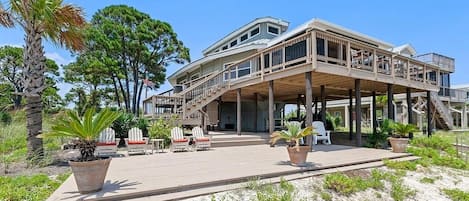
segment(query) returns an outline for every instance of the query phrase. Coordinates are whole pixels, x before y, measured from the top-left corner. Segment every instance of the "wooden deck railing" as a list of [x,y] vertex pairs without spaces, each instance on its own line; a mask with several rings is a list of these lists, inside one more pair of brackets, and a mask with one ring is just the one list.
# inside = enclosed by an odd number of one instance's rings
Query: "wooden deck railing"
[[257,79],[260,83],[265,77],[270,74],[284,71],[307,64],[313,63],[312,70],[322,63],[343,67],[345,71],[364,71],[373,73],[377,76],[389,77],[391,79],[397,79],[406,80],[411,83],[413,82],[427,84],[435,86],[439,84],[439,70],[438,66],[426,63],[388,51],[360,41],[352,40],[336,34],[328,33],[318,30],[312,30],[259,52],[228,66],[224,69],[201,79],[176,95],[182,98],[183,109],[188,104],[193,105],[201,103],[201,99],[203,99],[213,92],[221,87],[228,89],[234,84],[247,80]]

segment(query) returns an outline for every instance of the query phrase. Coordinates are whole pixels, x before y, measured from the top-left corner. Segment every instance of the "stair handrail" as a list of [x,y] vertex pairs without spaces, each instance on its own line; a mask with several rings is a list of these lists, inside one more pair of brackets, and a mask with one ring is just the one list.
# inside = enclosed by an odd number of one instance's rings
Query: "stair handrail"
[[435,108],[436,108],[447,124],[450,129],[453,125],[453,120],[451,115],[446,107],[441,100],[440,100],[438,95],[437,92],[431,92],[431,97],[432,103],[434,103]]

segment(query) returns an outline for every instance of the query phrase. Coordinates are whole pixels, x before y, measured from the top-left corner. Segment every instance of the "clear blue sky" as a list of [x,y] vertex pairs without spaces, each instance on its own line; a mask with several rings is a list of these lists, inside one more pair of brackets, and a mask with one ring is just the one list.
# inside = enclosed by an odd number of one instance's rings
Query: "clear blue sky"
[[[435,52],[452,57],[456,59],[456,71],[451,78],[452,84],[468,83],[469,67],[469,3],[462,1],[443,1],[439,2],[421,1],[325,1],[313,1],[309,0],[299,1],[253,1],[239,0],[233,1],[207,0],[203,1],[175,0],[158,1],[152,0],[113,0],[91,1],[65,0],[65,2],[75,4],[84,8],[88,20],[99,9],[115,4],[126,4],[134,7],[143,12],[150,14],[153,18],[169,22],[180,38],[190,50],[192,61],[200,58],[203,49],[232,31],[258,17],[269,16],[280,18],[289,22],[291,29],[313,18],[319,18],[397,45],[408,43],[412,44],[419,54],[430,52]],[[0,27],[0,45],[23,45],[23,34],[21,30],[8,30]],[[54,59],[60,64],[65,64],[73,60],[69,52],[46,42],[45,47],[47,57]],[[182,66],[181,65],[171,65],[167,70],[167,76]],[[61,95],[69,90],[70,86],[62,83]],[[159,91],[169,90],[170,85],[166,83]]]

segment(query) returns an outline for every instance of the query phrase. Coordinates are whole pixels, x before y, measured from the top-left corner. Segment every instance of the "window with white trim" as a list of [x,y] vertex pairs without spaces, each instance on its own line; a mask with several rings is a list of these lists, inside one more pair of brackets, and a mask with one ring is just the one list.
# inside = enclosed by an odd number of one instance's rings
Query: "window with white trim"
[[250,30],[250,37],[253,37],[259,34],[260,32],[260,26],[259,26],[255,27],[255,28]]
[[[245,76],[249,76],[251,73],[251,60],[249,60],[232,67],[232,69],[231,70],[224,73],[224,79],[225,81],[230,79],[234,80]],[[223,69],[225,69],[233,63],[227,63],[223,65]]]
[[240,42],[242,42],[248,39],[248,34],[247,33],[245,34],[240,37]]
[[238,42],[237,39],[235,40],[230,43],[230,47],[232,47],[236,45],[237,45]]
[[271,34],[278,35],[280,32],[280,27],[270,24],[268,24],[267,27],[267,32]]

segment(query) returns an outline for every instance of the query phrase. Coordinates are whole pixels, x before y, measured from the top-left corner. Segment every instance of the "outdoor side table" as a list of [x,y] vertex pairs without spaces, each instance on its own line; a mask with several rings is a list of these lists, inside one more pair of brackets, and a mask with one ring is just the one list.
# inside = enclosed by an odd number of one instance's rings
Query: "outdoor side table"
[[160,152],[164,151],[164,139],[151,139],[150,141],[152,145],[152,154],[153,152],[153,151],[157,151],[157,153],[162,153]]

